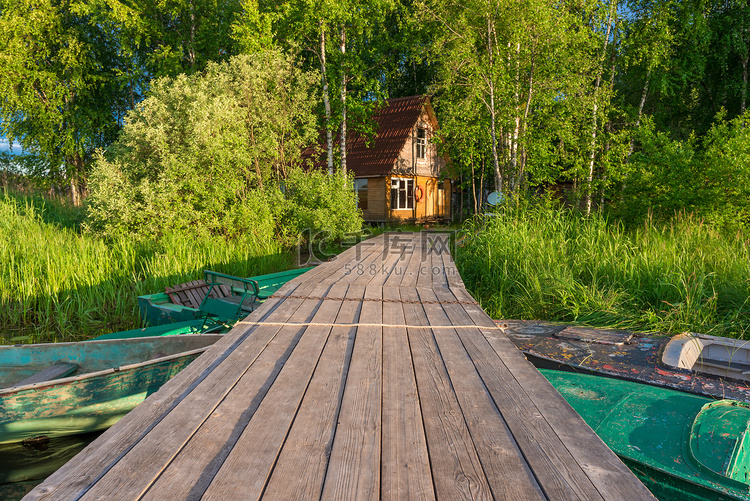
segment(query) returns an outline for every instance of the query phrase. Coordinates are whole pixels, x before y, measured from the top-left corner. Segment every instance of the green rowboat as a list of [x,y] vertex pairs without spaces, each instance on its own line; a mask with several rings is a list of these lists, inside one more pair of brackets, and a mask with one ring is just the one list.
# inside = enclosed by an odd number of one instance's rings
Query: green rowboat
[[222,336],[214,335],[189,335],[64,343],[0,346],[0,444],[40,440],[107,429],[195,359]]
[[650,490],[661,500],[697,501],[750,500],[750,405],[732,400],[718,400],[674,390],[634,382],[577,373],[540,369],[540,371],[605,443],[621,458]]
[[[175,303],[167,292],[138,296],[138,302],[141,319],[145,325],[155,326],[192,321],[203,316],[195,303],[191,306]],[[257,285],[258,294],[255,300],[262,302],[272,295],[286,283],[312,269],[314,267],[305,267],[276,273],[251,277],[247,280],[254,281]]]
[[[268,298],[287,282],[311,269],[311,267],[244,279],[205,270],[206,280],[187,284],[191,290],[190,295],[196,307],[192,307],[173,303],[169,294],[163,293],[137,297],[142,319],[149,326],[141,328],[105,334],[97,337],[96,340],[113,339],[121,339],[151,336],[165,336],[187,334],[219,333],[228,331],[235,322],[252,311],[252,307]],[[226,285],[238,295],[232,297],[216,298],[210,297],[211,285]]]

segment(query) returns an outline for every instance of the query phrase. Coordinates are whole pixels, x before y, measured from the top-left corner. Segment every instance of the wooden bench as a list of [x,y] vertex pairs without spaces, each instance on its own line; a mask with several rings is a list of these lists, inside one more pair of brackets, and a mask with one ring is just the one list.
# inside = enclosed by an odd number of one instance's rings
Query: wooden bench
[[64,377],[74,372],[79,368],[78,364],[66,363],[58,363],[44,369],[21,381],[15,384],[16,387],[34,384],[52,380]]
[[165,290],[169,297],[172,303],[198,309],[206,296],[209,292],[213,298],[221,298],[229,296],[232,294],[230,287],[221,285],[212,290],[210,285],[204,280],[197,280],[176,285],[172,287],[166,287]]

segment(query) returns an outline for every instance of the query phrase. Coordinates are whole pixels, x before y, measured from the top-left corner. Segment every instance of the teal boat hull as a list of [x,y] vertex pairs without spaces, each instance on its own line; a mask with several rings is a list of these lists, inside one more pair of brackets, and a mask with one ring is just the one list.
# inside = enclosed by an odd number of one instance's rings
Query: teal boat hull
[[539,370],[586,422],[660,500],[703,501],[750,500],[750,488],[748,474],[750,468],[748,424],[750,420],[750,404],[728,400],[718,400],[660,387],[598,376],[543,369]]
[[[31,345],[0,347],[0,444],[4,444],[66,436],[103,430],[111,426],[190,363],[221,337],[220,335],[178,336]],[[60,363],[69,363],[78,365],[77,371],[68,377],[14,387],[14,381],[21,381],[48,366]]]
[[201,318],[181,322],[169,323],[142,328],[104,334],[93,339],[96,340],[121,339],[128,339],[145,337],[164,336],[191,334],[198,334],[214,332],[223,332],[225,329],[225,325],[211,319],[205,320]]

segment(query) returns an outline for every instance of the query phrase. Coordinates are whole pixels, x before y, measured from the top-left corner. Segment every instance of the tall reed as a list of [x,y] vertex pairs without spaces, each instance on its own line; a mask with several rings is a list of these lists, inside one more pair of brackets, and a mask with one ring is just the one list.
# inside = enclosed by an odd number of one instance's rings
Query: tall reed
[[724,235],[690,216],[679,217],[667,226],[647,220],[641,227],[626,231],[620,224],[609,222],[600,214],[587,217],[559,208],[522,206],[503,210],[497,214],[467,223],[465,244],[456,250],[456,261],[466,285],[493,318],[508,318],[582,322],[588,325],[667,333],[687,331],[742,338],[750,336],[750,245],[744,235]]
[[201,278],[203,268],[241,276],[248,276],[284,270],[292,266],[291,254],[274,242],[260,242],[250,238],[228,242],[222,238],[198,240],[177,235],[169,235],[157,241],[140,242],[124,238],[108,241],[78,232],[76,224],[64,224],[73,216],[53,203],[39,203],[38,199],[0,193],[0,343],[56,341],[85,339],[103,333],[138,327],[137,296],[164,290],[165,286]]

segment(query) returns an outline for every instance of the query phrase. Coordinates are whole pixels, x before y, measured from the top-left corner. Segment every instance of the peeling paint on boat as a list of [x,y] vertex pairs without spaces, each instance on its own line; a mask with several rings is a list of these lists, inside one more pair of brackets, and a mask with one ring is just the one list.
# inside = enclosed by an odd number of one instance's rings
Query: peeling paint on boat
[[[17,442],[34,437],[56,437],[105,429],[111,426],[200,355],[221,336],[179,336],[163,338],[144,338],[144,342],[151,344],[151,356],[162,355],[150,360],[124,365],[30,385],[0,389],[0,444]],[[74,359],[83,351],[94,351],[91,346],[74,346],[86,343],[61,343],[62,346],[28,348],[26,355],[8,354],[12,347],[6,350],[0,349],[0,360],[5,350],[8,358],[28,359],[30,364],[39,366],[40,359],[53,360],[59,358]],[[123,346],[136,347],[139,340],[111,341],[92,342],[107,344],[113,349],[123,349],[122,358],[127,359]],[[169,344],[176,353],[163,354]],[[151,343],[153,339],[160,339],[164,342]],[[194,349],[183,351],[187,346]],[[47,353],[56,350],[57,354]]]

